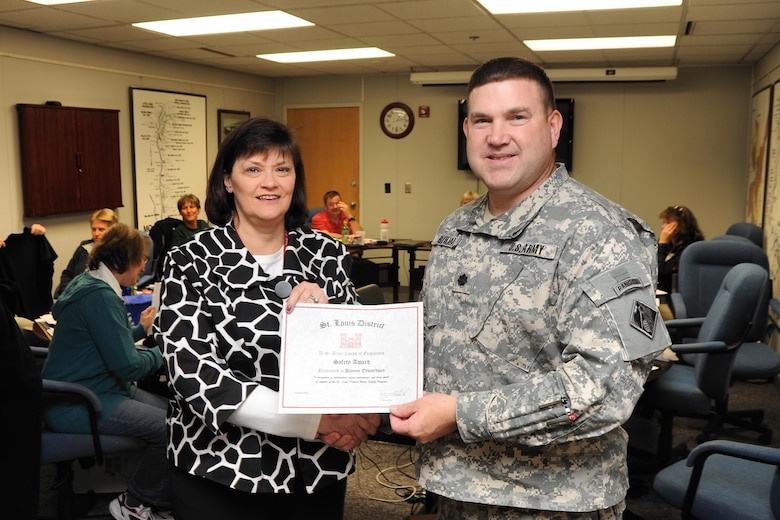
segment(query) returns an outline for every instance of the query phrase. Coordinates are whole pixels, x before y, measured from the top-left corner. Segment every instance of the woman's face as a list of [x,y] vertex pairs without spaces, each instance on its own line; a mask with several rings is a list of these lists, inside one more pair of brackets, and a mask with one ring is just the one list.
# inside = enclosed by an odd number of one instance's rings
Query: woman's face
[[277,149],[238,158],[234,164],[230,175],[225,176],[224,181],[226,189],[233,193],[239,222],[258,225],[266,225],[270,223],[284,223],[284,218],[291,204],[296,180],[295,168],[291,158],[281,154]]
[[110,228],[110,224],[104,221],[97,219],[91,222],[91,233],[93,241],[97,243],[101,240],[106,231]]
[[135,285],[141,272],[143,271],[146,263],[146,258],[144,258],[136,264],[130,264],[124,273],[113,273],[121,287],[130,287]]
[[197,221],[199,214],[200,209],[191,201],[186,201],[181,207],[180,214],[184,222],[193,222]]

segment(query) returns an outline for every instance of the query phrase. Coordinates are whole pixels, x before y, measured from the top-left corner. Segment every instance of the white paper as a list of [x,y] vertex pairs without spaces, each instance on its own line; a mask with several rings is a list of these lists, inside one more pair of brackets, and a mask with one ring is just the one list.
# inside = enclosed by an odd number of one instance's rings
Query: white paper
[[423,358],[423,309],[421,301],[395,304],[362,306],[348,305],[297,304],[293,312],[284,316],[282,326],[281,372],[279,409],[280,413],[387,413],[391,405],[412,401],[422,396]]

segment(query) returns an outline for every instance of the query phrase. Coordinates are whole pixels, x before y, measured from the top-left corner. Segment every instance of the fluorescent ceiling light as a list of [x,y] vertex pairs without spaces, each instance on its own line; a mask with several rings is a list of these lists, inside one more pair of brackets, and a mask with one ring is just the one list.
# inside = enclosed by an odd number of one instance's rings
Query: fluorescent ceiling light
[[26,0],[29,2],[38,4],[43,5],[56,5],[85,2],[93,0]]
[[277,29],[295,27],[312,26],[312,23],[279,10],[271,11],[243,13],[192,18],[167,20],[133,23],[133,26],[173,36],[181,36],[228,33]]
[[396,55],[375,47],[369,47],[367,48],[358,48],[295,52],[257,55],[257,57],[263,59],[280,63],[297,63],[326,61],[347,60],[386,57],[391,57]]
[[533,1],[527,0],[522,2],[515,0],[477,0],[493,14],[537,13],[550,12],[597,10],[633,8],[643,8],[673,6],[678,6],[682,5],[682,0],[543,0]]
[[592,38],[556,39],[530,40],[524,40],[523,42],[527,47],[533,51],[595,50],[612,49],[645,48],[674,47],[676,40],[676,35],[660,36],[622,37]]

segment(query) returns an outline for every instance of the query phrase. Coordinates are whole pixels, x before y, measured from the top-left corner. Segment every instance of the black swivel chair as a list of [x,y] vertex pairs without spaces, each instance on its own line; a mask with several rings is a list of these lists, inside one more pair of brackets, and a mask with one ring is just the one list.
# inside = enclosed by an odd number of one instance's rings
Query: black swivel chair
[[666,321],[667,328],[694,325],[700,328],[695,342],[675,344],[670,347],[674,352],[696,354],[694,366],[676,363],[658,378],[648,383],[641,399],[642,406],[658,410],[661,415],[661,430],[658,438],[657,455],[662,464],[670,460],[673,449],[672,429],[674,416],[699,417],[708,419],[707,424],[696,440],[703,442],[719,431],[723,424],[730,424],[759,433],[759,441],[766,443],[771,442],[772,430],[762,424],[763,412],[759,410],[736,412],[729,409],[728,403],[732,377],[732,368],[736,354],[748,331],[768,275],[764,269],[754,264],[744,263],[733,267],[725,277],[706,316],[701,318]]

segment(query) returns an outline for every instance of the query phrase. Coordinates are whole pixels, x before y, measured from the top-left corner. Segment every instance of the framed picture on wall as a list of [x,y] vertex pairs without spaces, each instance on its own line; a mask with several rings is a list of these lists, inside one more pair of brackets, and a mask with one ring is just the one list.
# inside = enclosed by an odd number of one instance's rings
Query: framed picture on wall
[[218,109],[218,134],[220,143],[236,126],[250,118],[250,112]]
[[206,151],[206,95],[130,87],[136,224],[139,229],[148,229],[158,220],[172,216],[179,217],[177,202],[180,196],[191,193],[204,199],[209,168]]
[[749,158],[749,165],[746,208],[746,221],[763,227],[766,180],[769,152],[769,138],[771,119],[772,86],[770,86],[756,93],[752,98]]

